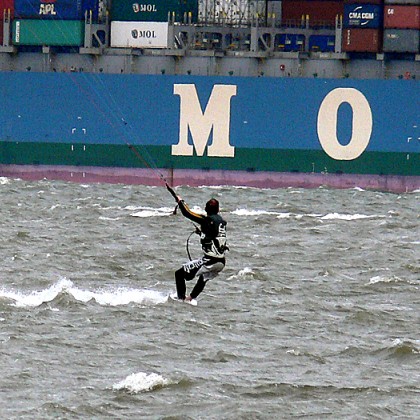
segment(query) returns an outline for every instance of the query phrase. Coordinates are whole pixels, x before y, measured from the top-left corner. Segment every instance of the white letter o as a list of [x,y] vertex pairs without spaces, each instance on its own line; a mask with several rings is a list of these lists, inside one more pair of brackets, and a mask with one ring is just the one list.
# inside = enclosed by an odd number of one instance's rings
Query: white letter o
[[[336,88],[327,95],[322,102],[318,113],[317,128],[319,140],[324,151],[332,158],[338,160],[352,160],[358,158],[365,150],[369,143],[372,131],[373,123],[371,108],[365,96],[359,91],[353,88]],[[346,145],[340,144],[337,138],[337,117],[339,106],[344,103],[348,103],[351,107],[353,112],[352,127],[352,134],[350,142]]]

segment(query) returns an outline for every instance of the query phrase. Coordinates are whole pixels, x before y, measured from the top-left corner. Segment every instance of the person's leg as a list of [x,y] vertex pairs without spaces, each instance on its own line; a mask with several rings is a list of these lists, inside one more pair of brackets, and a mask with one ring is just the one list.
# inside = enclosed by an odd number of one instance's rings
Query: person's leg
[[191,299],[196,299],[201,292],[202,292],[207,282],[207,280],[204,280],[204,276],[202,275],[200,275],[197,282],[194,287],[190,294]]
[[185,298],[186,289],[185,278],[185,273],[183,267],[181,268],[175,272],[175,277],[177,293],[178,299],[180,299],[184,300]]
[[197,259],[199,260],[194,260],[187,263],[183,265],[180,269],[175,272],[175,277],[177,292],[178,299],[184,300],[186,292],[186,281],[192,280],[203,265],[203,259]]
[[219,262],[208,266],[204,265],[198,270],[197,274],[199,277],[196,284],[191,292],[189,297],[192,299],[196,299],[201,292],[203,291],[206,284],[209,280],[217,276],[219,272],[223,270],[224,264]]

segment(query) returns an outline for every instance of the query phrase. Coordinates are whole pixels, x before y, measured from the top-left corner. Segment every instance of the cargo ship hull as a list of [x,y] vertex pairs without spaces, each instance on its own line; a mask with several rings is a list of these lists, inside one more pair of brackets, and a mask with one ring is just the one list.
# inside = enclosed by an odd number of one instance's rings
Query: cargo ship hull
[[160,185],[164,179],[175,185],[241,185],[272,188],[293,186],[302,187],[330,186],[336,188],[357,187],[398,192],[420,190],[420,89],[417,80],[375,80],[200,76],[142,75],[75,73],[4,73],[0,74],[0,90],[2,101],[0,112],[0,175],[34,179],[46,178],[88,182],[116,182]]

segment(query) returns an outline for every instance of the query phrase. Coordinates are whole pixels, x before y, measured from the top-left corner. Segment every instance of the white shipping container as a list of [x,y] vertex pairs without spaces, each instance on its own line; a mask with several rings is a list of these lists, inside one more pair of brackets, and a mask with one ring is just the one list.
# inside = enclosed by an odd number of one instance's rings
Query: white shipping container
[[111,21],[111,47],[124,48],[168,48],[168,22],[141,22]]

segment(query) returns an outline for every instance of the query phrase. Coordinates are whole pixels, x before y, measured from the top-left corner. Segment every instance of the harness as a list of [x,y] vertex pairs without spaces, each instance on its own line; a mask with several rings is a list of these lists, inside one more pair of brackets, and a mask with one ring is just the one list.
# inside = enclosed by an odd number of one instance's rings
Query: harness
[[200,235],[201,232],[200,231],[199,227],[194,224],[193,224],[195,228],[189,235],[186,241],[186,250],[189,260],[192,261],[192,260],[189,249],[189,241],[192,235],[195,233]]

